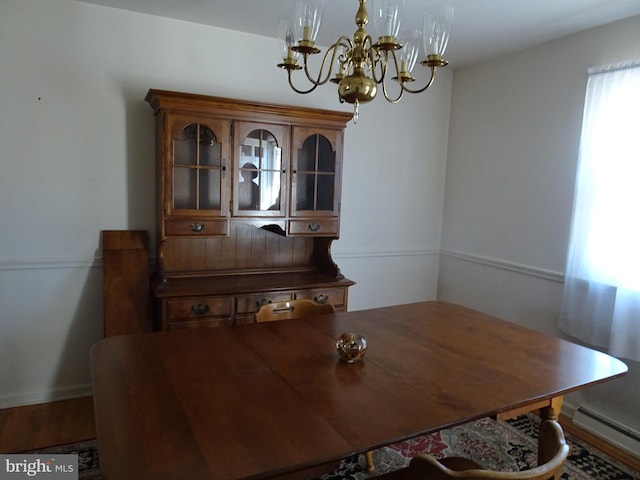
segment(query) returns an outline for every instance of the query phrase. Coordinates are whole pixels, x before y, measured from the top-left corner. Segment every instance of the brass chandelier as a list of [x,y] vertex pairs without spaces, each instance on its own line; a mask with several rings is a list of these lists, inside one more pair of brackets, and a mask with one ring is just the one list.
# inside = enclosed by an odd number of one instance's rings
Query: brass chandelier
[[[374,100],[380,84],[385,99],[392,103],[399,102],[404,92],[421,93],[432,85],[437,67],[445,67],[448,63],[443,57],[448,41],[453,19],[453,8],[445,4],[431,5],[425,9],[423,21],[423,30],[404,33],[398,37],[404,0],[373,0],[374,24],[378,34],[377,42],[364,30],[370,19],[366,8],[367,0],[359,0],[359,7],[355,16],[356,30],[352,37],[342,36],[327,49],[322,59],[317,76],[311,74],[308,61],[311,56],[322,52],[315,45],[324,9],[324,0],[294,0],[294,13],[292,21],[280,20],[278,36],[282,42],[283,61],[277,66],[287,71],[289,84],[295,92],[306,95],[329,81],[338,85],[338,95],[341,103],[346,102],[354,105],[354,122],[358,122],[358,105]],[[431,70],[425,86],[421,88],[410,88],[411,83],[415,81],[412,71],[422,42],[426,56],[421,65]],[[311,86],[304,91],[293,84],[292,72],[303,69]],[[390,75],[399,87],[391,88],[398,93],[392,94],[387,84]],[[297,62],[302,54],[302,66]],[[389,72],[390,66],[395,74]]]

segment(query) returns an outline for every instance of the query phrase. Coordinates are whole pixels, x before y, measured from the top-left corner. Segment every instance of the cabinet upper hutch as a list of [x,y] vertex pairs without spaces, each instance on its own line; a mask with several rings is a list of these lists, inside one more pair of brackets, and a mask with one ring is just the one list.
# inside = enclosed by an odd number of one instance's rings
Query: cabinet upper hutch
[[334,303],[338,311],[347,308],[348,288],[353,282],[345,278],[331,258],[331,242],[339,236],[342,169],[343,132],[351,113],[292,107],[151,89],[145,97],[156,115],[157,195],[157,273],[152,286],[157,308],[155,329],[226,325],[253,322],[255,311],[265,302],[305,298]]

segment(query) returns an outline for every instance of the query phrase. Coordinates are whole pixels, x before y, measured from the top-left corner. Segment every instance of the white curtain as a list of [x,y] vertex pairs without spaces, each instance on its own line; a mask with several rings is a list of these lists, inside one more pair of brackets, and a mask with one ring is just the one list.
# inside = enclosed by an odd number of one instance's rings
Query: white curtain
[[640,361],[640,60],[589,70],[576,184],[573,217],[562,306],[559,325],[563,331],[592,345],[606,348],[612,355]]

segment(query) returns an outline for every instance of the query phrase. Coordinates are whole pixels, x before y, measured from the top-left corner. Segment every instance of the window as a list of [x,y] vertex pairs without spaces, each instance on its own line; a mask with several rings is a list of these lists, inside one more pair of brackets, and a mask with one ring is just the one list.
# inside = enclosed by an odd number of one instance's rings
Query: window
[[607,348],[610,354],[640,361],[640,60],[632,62],[589,70],[577,175],[573,217],[560,321],[560,328],[567,333],[593,345]]

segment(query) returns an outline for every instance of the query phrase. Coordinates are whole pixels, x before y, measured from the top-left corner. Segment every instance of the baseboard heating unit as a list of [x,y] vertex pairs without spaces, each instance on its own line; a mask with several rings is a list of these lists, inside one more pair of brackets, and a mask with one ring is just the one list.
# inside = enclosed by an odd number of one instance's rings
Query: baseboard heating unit
[[609,443],[625,451],[630,454],[640,458],[640,433],[583,405],[579,405],[573,415],[572,420],[574,424],[591,433],[605,440]]

